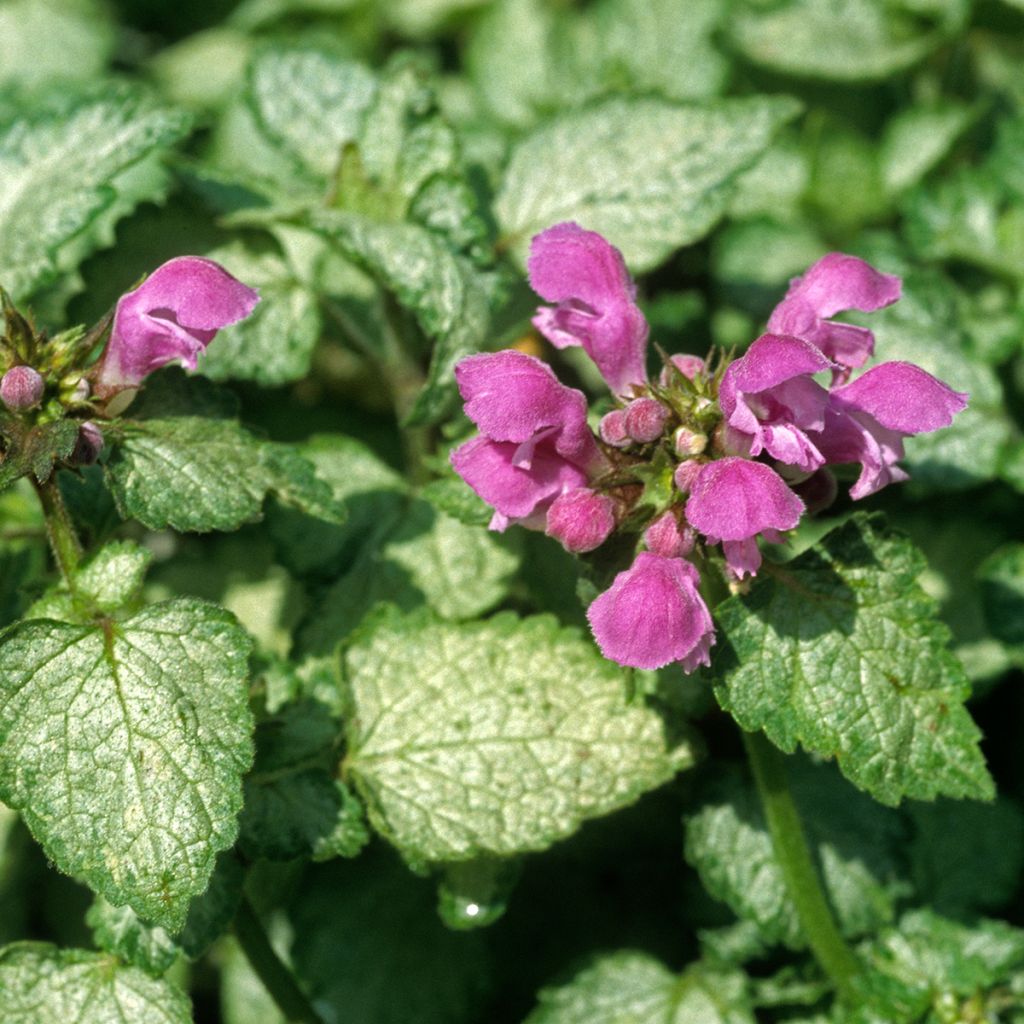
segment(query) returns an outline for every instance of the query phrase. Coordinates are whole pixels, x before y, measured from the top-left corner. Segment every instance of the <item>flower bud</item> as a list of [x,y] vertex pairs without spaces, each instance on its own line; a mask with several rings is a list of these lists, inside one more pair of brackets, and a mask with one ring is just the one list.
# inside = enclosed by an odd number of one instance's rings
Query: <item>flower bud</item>
[[644,542],[649,551],[660,556],[669,558],[687,556],[693,549],[696,537],[693,529],[687,526],[682,528],[674,512],[667,511],[650,525],[644,533]]
[[74,448],[69,459],[70,464],[76,466],[92,465],[97,459],[104,445],[104,439],[100,429],[94,422],[86,421],[81,424]]
[[681,494],[685,495],[689,493],[693,483],[703,467],[703,464],[692,460],[680,463],[677,467],[674,473],[674,481],[677,488]]
[[647,443],[657,440],[662,434],[669,415],[669,410],[654,398],[639,398],[629,403],[625,411],[625,429],[628,436],[638,443]]
[[613,447],[620,448],[628,447],[632,439],[626,434],[625,415],[622,410],[614,410],[603,416],[599,424],[599,433],[602,440],[607,444]]
[[[670,357],[671,364],[688,379],[692,381],[698,374],[703,372],[706,364],[702,358],[687,354],[677,354]],[[669,366],[664,366],[660,374],[659,383],[664,387],[670,386],[675,375]]]
[[692,431],[685,427],[678,427],[673,436],[673,441],[676,454],[683,458],[701,454],[706,450],[708,438],[705,434]]
[[17,411],[26,410],[37,404],[42,397],[45,385],[42,376],[31,367],[20,365],[8,370],[0,381],[0,397],[8,408]]
[[611,499],[585,488],[577,488],[560,494],[548,509],[546,531],[548,535],[556,539],[570,552],[583,553],[596,549],[608,538],[615,526],[614,505]]

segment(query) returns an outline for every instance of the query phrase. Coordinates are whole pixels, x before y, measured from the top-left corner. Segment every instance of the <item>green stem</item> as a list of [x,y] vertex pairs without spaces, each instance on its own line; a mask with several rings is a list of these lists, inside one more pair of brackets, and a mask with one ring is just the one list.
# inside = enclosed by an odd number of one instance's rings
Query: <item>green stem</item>
[[58,566],[69,588],[74,592],[75,586],[74,577],[82,555],[82,549],[73,524],[59,489],[55,476],[51,476],[44,484],[33,480],[45,517],[47,534]]
[[250,965],[289,1024],[323,1024],[322,1019],[299,988],[292,973],[276,954],[257,915],[248,900],[243,898],[234,920],[235,934]]
[[804,935],[818,963],[832,981],[841,997],[853,1001],[853,980],[860,970],[858,962],[842,937],[825,896],[790,788],[784,755],[762,734],[742,732],[744,744],[762,803],[776,855],[789,896],[795,905]]

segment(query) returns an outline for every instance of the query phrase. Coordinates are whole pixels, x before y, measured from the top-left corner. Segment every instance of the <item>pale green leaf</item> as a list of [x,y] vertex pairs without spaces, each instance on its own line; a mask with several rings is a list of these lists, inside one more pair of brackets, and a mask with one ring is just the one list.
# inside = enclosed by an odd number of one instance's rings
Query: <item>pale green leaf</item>
[[7,0],[0,8],[0,84],[6,86],[37,87],[50,82],[89,79],[103,72],[114,48],[115,32],[107,8],[95,0]]
[[1024,544],[1016,543],[1007,545],[996,552],[982,565],[979,571],[982,600],[986,621],[993,635],[1005,643],[1017,646],[1024,645]]
[[185,134],[189,121],[182,113],[158,107],[134,92],[120,90],[108,96],[98,96],[22,118],[0,127],[0,235],[5,239],[0,264],[0,282],[16,298],[28,295],[55,275],[61,249],[118,200],[119,177],[150,154],[167,149]]
[[[897,900],[909,890],[901,855],[905,840],[903,824],[897,813],[881,808],[865,795],[856,792],[828,766],[811,767],[802,761],[792,766],[791,782],[794,798],[821,870],[826,891],[843,933],[851,937],[867,934],[894,920]],[[755,923],[762,941],[803,949],[806,941],[797,911],[787,889],[754,785],[735,776],[727,776],[711,788],[701,808],[686,816],[686,858],[698,871],[706,890],[727,904],[741,918]]]
[[0,951],[0,1003],[3,1007],[4,1024],[124,1024],[129,1021],[150,1024],[191,1024],[192,1016],[189,1001],[185,994],[168,982],[150,977],[139,969],[122,965],[109,955],[78,950],[63,950],[45,943],[25,942],[11,945]]
[[668,779],[689,757],[688,749],[669,750],[659,716],[626,700],[624,676],[574,630],[564,630],[548,616],[522,620],[505,613],[486,622],[460,625],[437,623],[422,615],[403,618],[389,609],[364,626],[344,655],[344,671],[352,711],[348,724],[348,770],[367,802],[372,822],[413,861],[456,861],[486,854],[505,855],[544,848],[575,831],[584,820],[619,809]]
[[851,82],[880,80],[912,66],[963,24],[969,7],[964,0],[941,0],[924,5],[907,0],[784,0],[769,5],[755,0],[742,0],[734,9],[727,25],[731,40],[746,58],[771,70],[796,76]]
[[156,977],[163,975],[177,959],[180,951],[172,936],[162,927],[147,924],[128,906],[115,907],[102,897],[97,897],[86,915],[86,922],[93,930],[93,939],[98,947],[125,962],[139,968]]
[[0,643],[5,672],[0,683],[0,794],[23,818],[52,861],[65,872],[81,877],[113,903],[129,905],[148,920],[173,928],[183,925],[191,898],[206,889],[217,853],[234,842],[242,799],[241,778],[250,761],[252,721],[246,691],[250,642],[229,613],[205,602],[182,598],[149,607],[123,622],[79,625],[32,619],[9,629]]
[[703,238],[727,209],[737,175],[751,165],[767,148],[778,128],[799,113],[797,101],[782,97],[755,97],[688,106],[655,99],[610,99],[583,110],[566,113],[528,135],[514,149],[494,208],[505,240],[522,264],[532,236],[556,223],[571,220],[601,233],[622,250],[628,265],[635,273],[655,266],[677,248]]
[[971,689],[962,668],[947,648],[948,629],[935,618],[935,604],[916,583],[925,561],[909,541],[887,530],[879,518],[859,514],[783,567],[766,564],[747,595],[730,598],[717,607],[721,641],[716,656],[716,696],[746,730],[762,729],[776,745],[791,752],[797,745],[835,759],[846,777],[883,803],[897,804],[901,798],[932,799],[938,795],[989,799],[994,788],[978,746],[980,734],[963,704]]
[[946,156],[958,138],[970,124],[976,112],[966,104],[947,101],[929,105],[917,105],[903,109],[886,124],[879,155],[882,181],[888,192],[896,194],[915,184]]
[[747,978],[738,971],[695,963],[678,976],[648,954],[637,952],[620,952],[604,956],[561,987],[544,989],[539,995],[539,1005],[527,1018],[525,1024],[694,1024],[753,1024],[754,1020],[747,993]]

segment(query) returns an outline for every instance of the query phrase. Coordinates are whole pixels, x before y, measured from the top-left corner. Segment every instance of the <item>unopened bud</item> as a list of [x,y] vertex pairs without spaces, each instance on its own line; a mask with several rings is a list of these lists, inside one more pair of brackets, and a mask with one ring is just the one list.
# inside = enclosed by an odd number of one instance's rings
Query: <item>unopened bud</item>
[[27,366],[15,366],[8,370],[0,381],[0,397],[7,407],[16,411],[26,410],[37,404],[42,397],[45,385],[43,378],[36,370]]
[[601,545],[615,529],[614,504],[610,498],[585,488],[577,488],[559,495],[548,509],[546,529],[547,534],[560,542],[569,552],[582,553],[592,551]]
[[674,512],[668,511],[653,522],[644,533],[644,543],[651,552],[663,557],[684,557],[692,551],[695,543],[695,534],[692,528],[688,526],[681,527]]
[[674,472],[674,481],[677,488],[681,494],[685,495],[689,493],[697,476],[703,468],[703,464],[695,461],[681,462]]
[[640,398],[631,402],[625,409],[625,429],[628,436],[638,443],[647,443],[657,440],[662,434],[670,414],[668,409],[655,399],[649,398]]
[[[691,381],[705,370],[705,363],[702,358],[687,354],[677,354],[670,357],[671,365]],[[659,379],[660,384],[664,387],[670,386],[675,375],[671,367],[666,365],[662,369]]]
[[100,429],[94,422],[86,421],[81,424],[76,442],[68,462],[76,466],[91,465],[95,463],[104,445],[104,439]]
[[614,410],[603,416],[599,424],[599,433],[602,440],[607,444],[613,447],[620,448],[628,447],[632,439],[626,434],[625,421],[625,413],[621,410]]
[[692,431],[685,427],[679,427],[673,435],[673,441],[676,454],[684,458],[690,456],[702,454],[707,446],[707,436],[702,433]]

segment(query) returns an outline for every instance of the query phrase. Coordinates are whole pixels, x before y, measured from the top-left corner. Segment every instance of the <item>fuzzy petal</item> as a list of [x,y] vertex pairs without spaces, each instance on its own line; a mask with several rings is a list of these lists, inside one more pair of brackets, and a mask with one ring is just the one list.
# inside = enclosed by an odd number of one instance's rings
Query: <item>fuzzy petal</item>
[[968,394],[954,391],[945,384],[916,365],[904,362],[893,361],[871,368],[852,382],[831,392],[833,401],[844,408],[862,410],[887,429],[907,435],[929,432],[949,425],[955,415],[967,406]]
[[713,624],[706,605],[697,590],[698,574],[691,564],[678,558],[667,558],[643,551],[636,558],[631,568],[617,575],[610,588],[593,601],[587,613],[595,638],[604,656],[622,665],[645,669],[656,669],[675,661],[691,658],[693,665],[705,662],[708,648],[713,641]]
[[258,293],[236,279],[215,262],[197,257],[187,256],[173,259],[159,267],[136,289],[123,295],[117,304],[110,339],[101,361],[96,378],[97,392],[102,395],[137,386],[153,370],[176,361],[195,369],[198,357],[219,330],[248,316],[259,300]]
[[788,530],[797,526],[804,509],[803,504],[775,471],[765,464],[736,457],[727,457],[705,465],[693,484],[685,510],[687,521],[714,543],[718,541],[741,541],[754,536],[766,529]]
[[585,488],[575,488],[557,496],[547,511],[546,532],[561,543],[569,552],[584,553],[597,549],[609,536],[615,528],[614,504],[610,498]]
[[632,385],[646,381],[645,361],[648,326],[635,301],[635,289],[619,251],[596,232],[586,231],[574,223],[566,222],[541,232],[533,239],[528,265],[531,286],[545,301],[558,304],[554,309],[540,309],[533,321],[535,327],[557,347],[575,344],[582,345],[616,394],[628,395]]

